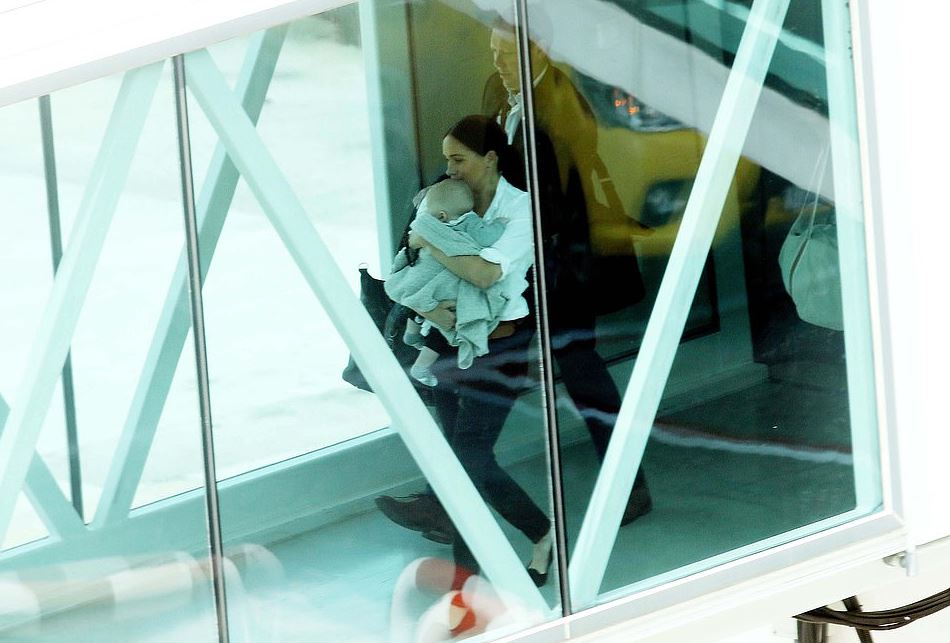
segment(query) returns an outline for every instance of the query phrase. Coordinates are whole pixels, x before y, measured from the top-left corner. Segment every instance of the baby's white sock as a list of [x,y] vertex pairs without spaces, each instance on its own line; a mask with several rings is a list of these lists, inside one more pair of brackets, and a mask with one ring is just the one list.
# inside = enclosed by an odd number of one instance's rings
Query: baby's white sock
[[438,381],[434,374],[431,372],[430,368],[435,362],[439,356],[437,352],[432,349],[424,346],[420,351],[419,355],[410,369],[410,375],[414,378],[427,386],[433,387],[437,385]]

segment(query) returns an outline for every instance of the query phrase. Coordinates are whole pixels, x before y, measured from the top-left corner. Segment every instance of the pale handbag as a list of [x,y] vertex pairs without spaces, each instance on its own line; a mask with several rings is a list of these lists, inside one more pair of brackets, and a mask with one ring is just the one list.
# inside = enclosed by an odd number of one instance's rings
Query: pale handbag
[[[807,205],[802,207],[780,250],[779,261],[784,286],[795,304],[799,318],[808,323],[839,331],[843,330],[843,321],[839,259],[837,233],[833,208],[818,215],[819,199],[817,189],[809,209]],[[828,153],[821,163],[822,170],[816,174],[821,177]]]

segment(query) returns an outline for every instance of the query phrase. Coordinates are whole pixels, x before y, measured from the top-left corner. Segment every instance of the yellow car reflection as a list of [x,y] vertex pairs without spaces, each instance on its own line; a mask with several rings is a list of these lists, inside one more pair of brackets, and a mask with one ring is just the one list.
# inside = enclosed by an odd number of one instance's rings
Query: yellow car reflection
[[[681,219],[706,143],[706,137],[696,130],[684,128],[664,131],[638,131],[623,127],[599,128],[599,152],[612,177],[615,188],[625,209],[623,214],[611,209],[592,209],[590,213],[591,242],[594,252],[601,255],[627,254],[634,250],[641,256],[666,256],[670,254],[678,232]],[[755,207],[756,191],[761,168],[746,158],[741,157],[728,193],[716,237],[736,228],[741,213]],[[649,234],[644,234],[640,224],[651,229]]]

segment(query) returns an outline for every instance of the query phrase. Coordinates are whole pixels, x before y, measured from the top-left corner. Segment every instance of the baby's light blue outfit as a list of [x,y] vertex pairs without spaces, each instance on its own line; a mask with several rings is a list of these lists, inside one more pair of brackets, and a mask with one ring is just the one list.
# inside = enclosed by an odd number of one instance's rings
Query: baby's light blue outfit
[[[432,257],[428,249],[422,249],[415,265],[410,265],[404,248],[395,257],[391,274],[385,282],[386,293],[396,302],[419,311],[430,311],[441,301],[456,300],[456,329],[446,331],[439,328],[450,344],[458,347],[458,366],[463,369],[470,367],[475,357],[488,353],[488,336],[498,325],[508,299],[498,282],[484,290],[457,276]],[[410,228],[448,256],[476,255],[493,244],[502,236],[506,225],[504,221],[486,222],[474,212],[468,212],[454,221],[445,223],[427,214],[416,217]]]

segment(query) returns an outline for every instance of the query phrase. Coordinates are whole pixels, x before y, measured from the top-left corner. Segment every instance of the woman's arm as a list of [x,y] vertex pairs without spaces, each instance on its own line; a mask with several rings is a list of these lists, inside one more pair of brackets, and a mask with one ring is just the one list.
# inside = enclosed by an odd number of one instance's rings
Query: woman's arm
[[409,235],[409,247],[419,248],[428,247],[432,257],[457,276],[482,289],[487,289],[499,280],[502,275],[502,270],[499,264],[490,262],[476,255],[449,256],[431,244],[418,234],[414,232]]

